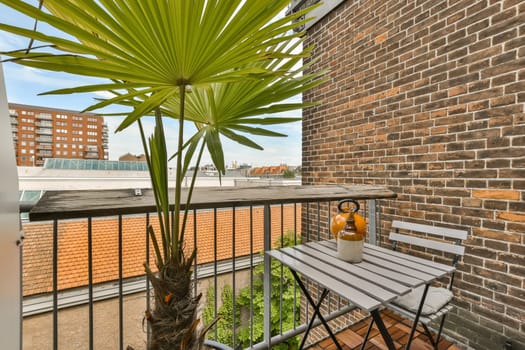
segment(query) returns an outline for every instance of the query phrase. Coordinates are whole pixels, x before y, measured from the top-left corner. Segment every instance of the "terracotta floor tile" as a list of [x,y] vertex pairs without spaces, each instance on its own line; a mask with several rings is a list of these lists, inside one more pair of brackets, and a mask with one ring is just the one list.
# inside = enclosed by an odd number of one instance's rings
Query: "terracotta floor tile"
[[[370,323],[370,319],[368,318],[351,326],[347,329],[340,332],[336,335],[344,350],[348,349],[356,350],[361,348],[363,338]],[[408,339],[410,328],[407,321],[385,310],[385,324],[388,324],[388,329],[393,338],[396,349],[403,349]],[[365,345],[365,350],[388,350],[381,335],[375,326],[374,326],[371,332],[368,343]],[[423,330],[418,328],[414,340],[412,341],[411,350],[431,350],[433,349],[426,335],[418,330]],[[311,350],[327,350],[336,349],[331,339],[326,339],[309,348]],[[439,346],[439,350],[461,350],[446,339],[441,339]]]

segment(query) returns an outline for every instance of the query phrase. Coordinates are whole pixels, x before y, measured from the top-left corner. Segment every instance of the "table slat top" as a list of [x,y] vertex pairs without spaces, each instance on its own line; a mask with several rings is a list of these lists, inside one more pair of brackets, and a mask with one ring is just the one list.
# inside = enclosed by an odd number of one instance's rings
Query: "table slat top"
[[357,306],[365,310],[370,311],[390,302],[396,298],[423,284],[427,284],[440,277],[455,270],[454,267],[415,257],[402,253],[379,247],[365,244],[363,261],[359,263],[350,263],[337,258],[335,240],[311,242],[302,245],[266,252],[271,256],[297,272],[347,299]]

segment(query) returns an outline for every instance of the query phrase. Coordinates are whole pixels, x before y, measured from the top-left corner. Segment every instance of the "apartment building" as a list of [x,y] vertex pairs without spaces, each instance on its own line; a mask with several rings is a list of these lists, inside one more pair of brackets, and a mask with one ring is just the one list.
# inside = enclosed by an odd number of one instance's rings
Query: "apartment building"
[[77,111],[9,103],[9,111],[17,164],[19,166],[43,166],[46,158],[98,159],[108,159],[108,132],[107,127],[102,117],[92,113],[81,113]]

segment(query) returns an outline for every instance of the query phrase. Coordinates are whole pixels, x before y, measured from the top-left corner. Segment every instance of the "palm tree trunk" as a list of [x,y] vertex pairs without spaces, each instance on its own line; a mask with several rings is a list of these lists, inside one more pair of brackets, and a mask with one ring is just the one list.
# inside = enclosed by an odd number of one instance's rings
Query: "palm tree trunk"
[[153,286],[154,294],[154,308],[146,317],[151,326],[152,335],[148,350],[194,350],[201,349],[203,340],[198,331],[199,321],[197,314],[201,294],[193,295],[193,281],[191,277],[194,253],[190,258],[184,258],[180,261],[174,260],[168,261],[158,273],[153,273],[148,269],[147,273]]

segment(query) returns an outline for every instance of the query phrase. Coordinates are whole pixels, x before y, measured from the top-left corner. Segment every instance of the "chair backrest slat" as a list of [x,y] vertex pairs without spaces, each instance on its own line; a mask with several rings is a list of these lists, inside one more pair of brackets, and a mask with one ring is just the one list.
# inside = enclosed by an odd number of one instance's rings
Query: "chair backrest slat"
[[434,226],[394,220],[392,223],[392,228],[398,229],[402,229],[424,233],[429,234],[450,238],[462,240],[466,239],[468,234],[467,231],[463,230],[454,229],[443,227]]
[[465,246],[457,245],[449,243],[440,242],[428,239],[425,239],[417,237],[391,232],[389,238],[393,241],[401,242],[419,246],[433,249],[458,255],[464,255]]

